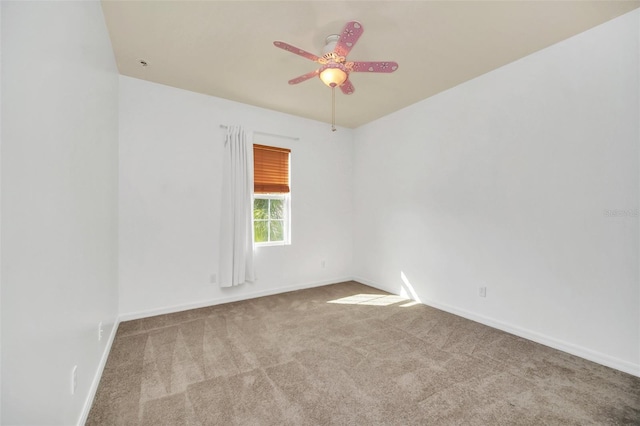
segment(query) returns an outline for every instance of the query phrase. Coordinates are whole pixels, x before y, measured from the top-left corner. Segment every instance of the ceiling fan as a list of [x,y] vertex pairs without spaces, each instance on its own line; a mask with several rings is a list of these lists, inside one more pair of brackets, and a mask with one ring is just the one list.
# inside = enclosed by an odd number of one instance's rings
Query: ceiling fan
[[[398,63],[391,61],[367,62],[359,61],[347,61],[346,57],[363,33],[363,26],[358,21],[351,21],[346,23],[341,33],[328,36],[321,56],[317,56],[304,50],[280,41],[274,41],[274,46],[321,64],[321,67],[313,71],[290,80],[289,85],[297,84],[317,76],[328,86],[334,90],[338,86],[344,94],[349,95],[356,91],[349,78],[349,73],[354,72],[390,73],[397,71]],[[335,131],[335,95],[333,92],[332,131]]]

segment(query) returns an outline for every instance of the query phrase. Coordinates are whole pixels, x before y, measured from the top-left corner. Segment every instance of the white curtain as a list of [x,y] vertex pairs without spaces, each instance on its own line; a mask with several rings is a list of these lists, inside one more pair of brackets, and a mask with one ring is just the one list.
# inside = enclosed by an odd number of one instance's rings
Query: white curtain
[[247,134],[241,126],[228,126],[225,138],[224,149],[223,183],[221,213],[220,252],[220,286],[225,287],[231,287],[255,280],[255,275],[253,255],[253,227],[252,223],[253,207],[253,146]]

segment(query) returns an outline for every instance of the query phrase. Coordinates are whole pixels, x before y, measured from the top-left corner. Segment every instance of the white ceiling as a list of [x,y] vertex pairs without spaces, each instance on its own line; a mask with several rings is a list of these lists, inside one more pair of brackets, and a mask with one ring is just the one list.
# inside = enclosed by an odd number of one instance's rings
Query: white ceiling
[[[326,122],[331,121],[331,91],[317,78],[295,85],[288,85],[288,80],[318,68],[318,64],[273,46],[273,41],[281,40],[320,56],[326,36],[339,32],[348,20],[360,21],[365,31],[348,56],[349,61],[397,61],[400,68],[393,74],[354,73],[350,77],[356,92],[348,96],[336,91],[337,125],[354,128],[419,101],[639,7],[639,1],[304,1],[124,1],[103,0],[102,4],[120,74]],[[138,59],[145,59],[149,65],[143,68]]]

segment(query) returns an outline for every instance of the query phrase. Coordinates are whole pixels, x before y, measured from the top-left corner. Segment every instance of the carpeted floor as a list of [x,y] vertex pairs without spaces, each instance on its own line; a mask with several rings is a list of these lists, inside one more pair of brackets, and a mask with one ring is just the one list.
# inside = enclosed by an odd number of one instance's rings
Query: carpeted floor
[[110,354],[86,425],[397,425],[539,425],[640,424],[640,378],[635,377],[423,305],[411,303],[352,281],[328,286],[121,323]]

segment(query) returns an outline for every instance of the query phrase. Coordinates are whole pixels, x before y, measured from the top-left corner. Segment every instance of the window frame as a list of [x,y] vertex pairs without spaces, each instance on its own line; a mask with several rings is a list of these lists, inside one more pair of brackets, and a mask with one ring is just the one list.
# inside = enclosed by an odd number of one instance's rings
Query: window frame
[[[279,200],[283,200],[283,240],[279,241],[273,241],[257,242],[255,239],[255,222],[256,220],[252,213],[252,230],[254,231],[253,242],[255,247],[280,246],[291,245],[291,224],[290,217],[291,215],[290,210],[291,206],[290,199],[290,192],[288,193],[254,193],[253,202],[255,207],[255,199]],[[265,221],[271,221],[273,219],[269,219]],[[266,220],[259,220],[264,221]]]

